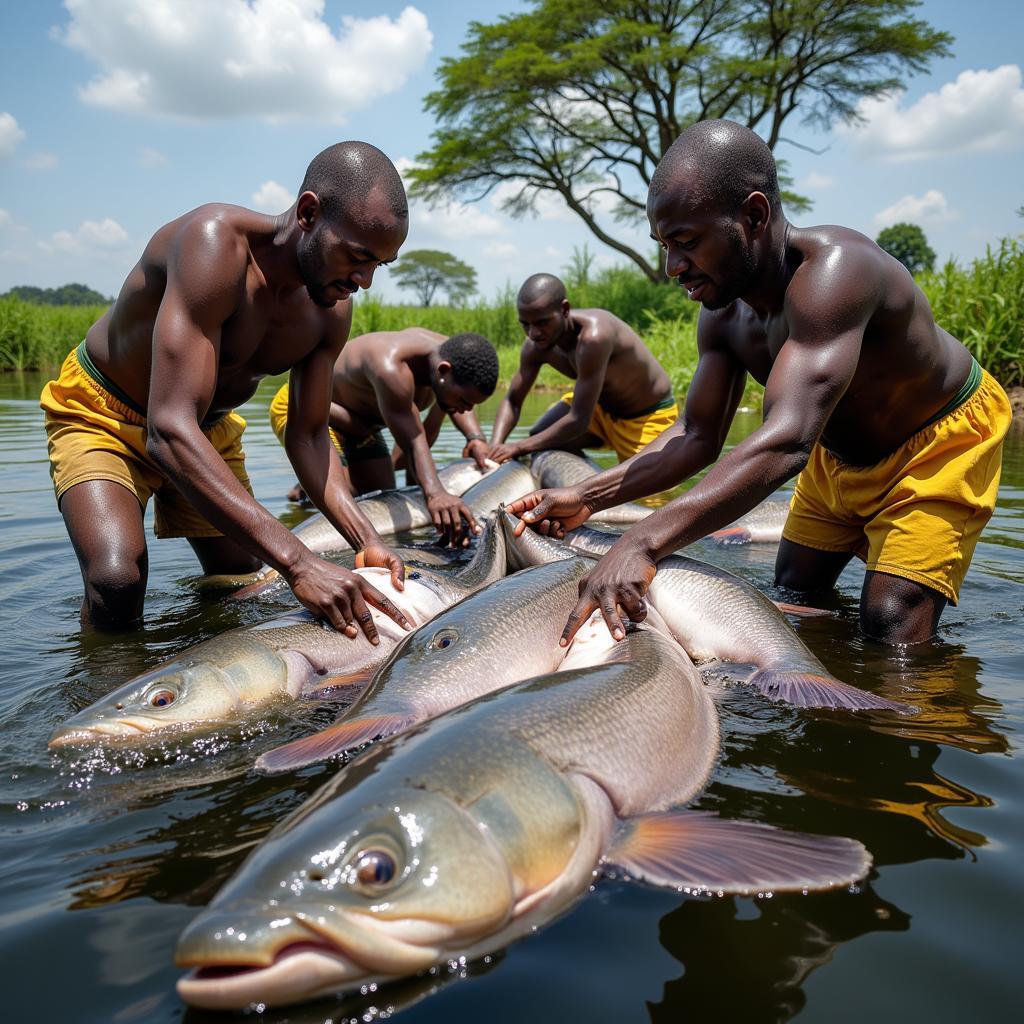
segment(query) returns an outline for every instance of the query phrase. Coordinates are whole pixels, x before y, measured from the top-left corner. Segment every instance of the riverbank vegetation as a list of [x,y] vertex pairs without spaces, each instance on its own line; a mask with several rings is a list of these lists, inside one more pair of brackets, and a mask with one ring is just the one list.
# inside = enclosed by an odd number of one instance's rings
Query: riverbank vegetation
[[[1024,385],[1024,241],[1007,238],[965,268],[949,262],[942,269],[917,277],[931,303],[937,322],[967,345],[979,361],[1007,387]],[[686,391],[696,366],[696,307],[677,286],[656,284],[634,269],[618,266],[593,273],[591,256],[578,252],[564,275],[571,303],[578,308],[593,307],[607,308],[635,327],[670,374],[679,393]],[[369,294],[358,296],[352,332],[358,334],[417,325],[446,334],[472,330],[491,339],[499,353],[502,383],[507,383],[515,371],[522,335],[516,318],[514,290],[509,286],[492,299],[459,306],[416,306],[384,304]],[[9,297],[0,299],[0,370],[54,370],[104,310],[103,306],[48,306]],[[565,385],[564,378],[545,367],[539,385],[556,389]],[[750,385],[747,400],[757,400],[759,387]]]

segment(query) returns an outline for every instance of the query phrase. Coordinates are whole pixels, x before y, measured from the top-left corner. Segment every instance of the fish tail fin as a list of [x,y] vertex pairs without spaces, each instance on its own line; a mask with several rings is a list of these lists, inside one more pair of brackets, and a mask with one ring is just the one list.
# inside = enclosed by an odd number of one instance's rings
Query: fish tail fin
[[733,526],[714,531],[707,536],[718,545],[738,545],[747,544],[752,542],[752,534],[746,527]]
[[775,668],[768,668],[755,671],[745,682],[769,698],[784,701],[798,707],[813,707],[852,710],[887,710],[909,715],[917,713],[915,709],[905,704],[887,699],[849,685],[823,673]]
[[773,601],[776,607],[785,614],[801,618],[822,617],[835,617],[836,613],[832,610],[817,608],[777,601]]
[[257,758],[256,769],[268,774],[275,774],[300,768],[352,751],[373,741],[403,731],[414,721],[406,716],[387,714],[359,718],[345,719],[319,732],[266,751]]
[[843,837],[815,835],[787,831],[763,824],[719,818],[713,812],[684,810],[649,814],[630,819],[621,826],[614,843],[603,862],[606,869],[619,869],[637,880],[682,891],[739,894],[779,891],[823,890],[850,884],[866,876],[873,860],[861,842]]
[[235,591],[229,596],[233,600],[244,600],[261,595],[271,590],[281,587],[285,583],[277,570],[269,569],[263,577],[257,581]]

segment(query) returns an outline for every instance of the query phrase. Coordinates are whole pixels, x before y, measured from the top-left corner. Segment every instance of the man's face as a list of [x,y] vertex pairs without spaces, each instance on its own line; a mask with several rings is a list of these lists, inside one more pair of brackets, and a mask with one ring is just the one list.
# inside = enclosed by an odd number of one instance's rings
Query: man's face
[[393,262],[407,234],[408,222],[392,220],[389,226],[361,227],[344,219],[335,223],[328,220],[321,212],[314,225],[300,236],[297,251],[300,275],[310,297],[319,306],[327,308],[355,293],[359,288],[370,288],[375,270],[380,266]]
[[539,348],[543,350],[552,349],[566,329],[566,312],[564,303],[542,303],[528,305],[519,304],[517,308],[519,321],[527,337]]
[[483,395],[476,387],[457,383],[450,370],[439,374],[433,384],[433,388],[438,406],[447,414],[468,412],[478,405],[485,401],[487,396]]
[[690,298],[710,310],[722,309],[743,295],[755,279],[757,268],[756,257],[739,221],[721,211],[693,208],[670,189],[662,193],[647,207],[652,236],[666,252],[666,274],[686,290]]

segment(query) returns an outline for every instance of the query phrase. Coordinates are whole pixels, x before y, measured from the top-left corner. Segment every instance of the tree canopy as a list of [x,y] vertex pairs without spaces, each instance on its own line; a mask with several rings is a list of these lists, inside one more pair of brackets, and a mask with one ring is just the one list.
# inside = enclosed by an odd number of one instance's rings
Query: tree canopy
[[399,261],[390,269],[400,288],[407,288],[416,292],[421,305],[429,307],[438,290],[446,293],[453,304],[461,303],[476,291],[476,271],[448,252],[424,249],[402,253]]
[[[907,75],[927,69],[931,58],[949,54],[950,36],[911,16],[919,0],[532,0],[528,11],[503,17],[493,24],[472,22],[460,56],[442,61],[439,86],[424,102],[439,123],[430,149],[419,155],[411,192],[432,201],[449,198],[480,199],[501,185],[502,206],[514,216],[535,210],[540,196],[558,197],[602,242],[626,256],[653,280],[662,279],[660,268],[618,233],[616,226],[643,218],[649,180],[662,155],[686,125],[705,118],[731,118],[759,132],[774,151],[792,114],[819,128],[857,119],[857,102],[899,88]],[[792,209],[808,208],[807,201],[789,191],[783,195]]]
[[923,271],[931,271],[934,267],[936,255],[929,245],[921,227],[911,223],[901,222],[881,230],[875,242],[884,250],[898,260],[913,274]]
[[34,286],[15,286],[1,297],[14,297],[26,302],[44,305],[107,305],[113,300],[81,283],[69,283],[56,288],[42,288]]

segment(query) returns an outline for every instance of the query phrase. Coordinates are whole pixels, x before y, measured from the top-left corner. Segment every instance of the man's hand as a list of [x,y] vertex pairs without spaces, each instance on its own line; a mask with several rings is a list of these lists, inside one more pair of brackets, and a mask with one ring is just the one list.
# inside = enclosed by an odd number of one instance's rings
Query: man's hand
[[625,637],[626,631],[621,617],[623,613],[634,622],[643,621],[647,614],[645,595],[656,573],[656,564],[650,556],[641,551],[624,536],[609,551],[579,584],[580,599],[568,619],[560,641],[561,646],[568,646],[581,625],[587,621],[595,609],[599,609],[613,638],[618,641]]
[[506,505],[508,512],[520,518],[515,530],[516,537],[521,535],[527,524],[543,534],[560,539],[587,520],[594,510],[582,498],[578,490],[574,488],[557,488],[534,491]]
[[359,575],[310,554],[290,575],[288,582],[299,601],[315,616],[325,619],[338,631],[355,639],[360,628],[372,644],[379,644],[379,635],[366,603],[372,604],[407,630],[414,627],[397,606]]
[[382,543],[370,543],[355,555],[355,564],[357,568],[368,567],[381,567],[389,570],[392,583],[398,592],[404,590],[405,567],[401,558]]
[[486,441],[480,438],[475,438],[466,443],[462,452],[462,457],[472,457],[480,470],[485,470],[488,457],[488,445]]
[[[469,545],[469,532],[478,533],[479,529],[471,512],[460,497],[442,491],[427,497],[427,507],[434,525],[442,535],[442,545],[456,547]],[[465,532],[462,524],[465,519]]]
[[523,453],[520,448],[519,444],[515,443],[504,442],[504,443],[493,445],[487,453],[487,457],[498,464],[517,458]]

